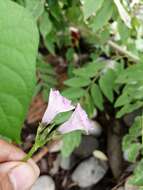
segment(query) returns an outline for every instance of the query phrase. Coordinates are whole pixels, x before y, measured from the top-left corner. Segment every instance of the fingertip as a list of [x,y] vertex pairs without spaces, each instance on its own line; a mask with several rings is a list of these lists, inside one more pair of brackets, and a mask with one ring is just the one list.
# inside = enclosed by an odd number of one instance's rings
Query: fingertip
[[12,185],[13,185],[14,189],[15,190],[19,190],[19,189],[23,190],[31,188],[31,187],[35,182],[39,175],[39,169],[36,165],[32,164],[32,165],[29,163],[23,163],[19,165],[11,170],[8,175]]

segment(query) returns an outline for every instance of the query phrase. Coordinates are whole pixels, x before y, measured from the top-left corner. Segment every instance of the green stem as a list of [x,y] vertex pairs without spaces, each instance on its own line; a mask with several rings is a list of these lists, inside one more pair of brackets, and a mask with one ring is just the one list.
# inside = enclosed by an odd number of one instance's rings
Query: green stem
[[51,124],[49,127],[45,127],[41,125],[43,124],[39,124],[36,136],[34,145],[32,147],[28,153],[28,154],[21,160],[25,162],[30,159],[37,150],[43,146],[54,137],[54,133],[51,132],[53,128],[55,125],[55,123]]
[[38,149],[39,147],[38,148],[36,144],[34,144],[28,153],[22,160],[23,162],[27,162],[33,155]]
[[140,62],[140,58],[139,57],[135,55],[131,52],[127,50],[124,50],[121,46],[110,40],[109,39],[108,44],[109,46],[116,50],[120,53],[124,55],[128,58],[135,62],[136,63]]

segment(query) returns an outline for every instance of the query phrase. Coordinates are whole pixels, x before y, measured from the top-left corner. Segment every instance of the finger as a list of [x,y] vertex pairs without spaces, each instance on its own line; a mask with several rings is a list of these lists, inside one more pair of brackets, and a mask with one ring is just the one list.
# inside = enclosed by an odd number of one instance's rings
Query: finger
[[0,162],[10,161],[15,160],[21,160],[25,155],[25,153],[21,150],[13,145],[0,139]]
[[13,190],[13,186],[8,176],[8,172],[12,169],[20,164],[19,162],[8,162],[0,164],[0,190]]
[[8,173],[10,170],[16,167],[22,163],[17,161],[14,162],[13,160],[12,162],[8,162],[2,163],[0,165],[0,174]]
[[14,190],[10,181],[9,180],[9,179],[6,175],[0,174],[0,190]]
[[[0,139],[0,163],[12,161],[19,161],[23,159],[26,155],[22,150],[11,144]],[[35,163],[31,158],[30,160],[29,158],[28,163],[30,163],[32,167],[36,170],[40,170],[38,169],[37,169],[37,165]]]
[[[28,163],[18,162],[8,162],[0,165],[0,185],[1,189],[0,190],[25,190],[30,189],[31,187],[34,183],[39,175],[39,170],[36,169],[31,166],[32,165]],[[7,189],[6,188],[7,186]]]
[[[25,163],[23,162],[19,162],[21,161],[17,162],[19,161],[12,161],[10,162],[1,163],[0,166],[0,174],[3,173],[7,173],[12,169],[20,165],[21,164]],[[33,165],[33,162],[29,161],[28,163],[39,176],[39,172],[40,173],[38,166],[34,163]]]

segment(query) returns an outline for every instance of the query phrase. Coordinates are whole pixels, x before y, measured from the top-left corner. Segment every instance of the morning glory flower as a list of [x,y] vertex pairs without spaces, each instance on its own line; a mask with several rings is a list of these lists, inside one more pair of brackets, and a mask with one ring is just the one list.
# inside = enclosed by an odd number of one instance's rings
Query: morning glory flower
[[68,133],[76,130],[82,130],[86,132],[88,134],[93,127],[86,113],[82,108],[80,105],[81,104],[78,104],[75,110],[71,116],[69,120],[62,124],[58,129],[58,131],[62,134]]
[[50,91],[49,98],[48,106],[46,110],[42,119],[42,123],[48,124],[51,123],[51,122],[58,114],[63,112],[67,112],[74,109],[75,108],[71,103],[71,101],[66,98],[62,96],[58,90],[55,90],[51,89]]

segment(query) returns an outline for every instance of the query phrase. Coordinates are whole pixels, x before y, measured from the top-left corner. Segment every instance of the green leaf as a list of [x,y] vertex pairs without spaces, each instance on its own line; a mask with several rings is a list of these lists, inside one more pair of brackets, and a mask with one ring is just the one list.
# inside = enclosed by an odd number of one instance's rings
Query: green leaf
[[21,5],[24,6],[25,3],[24,0],[11,0],[15,2],[16,2]]
[[44,39],[46,36],[47,35],[51,32],[52,28],[52,24],[49,18],[49,16],[48,12],[45,11],[41,17],[40,19],[39,26],[40,31]]
[[84,77],[89,78],[95,77],[105,66],[106,63],[103,61],[93,61],[95,62],[91,62],[87,64],[87,65],[81,68],[77,69],[76,68],[73,72],[76,76],[80,76]]
[[123,89],[122,93],[117,100],[115,105],[116,107],[119,106],[129,103],[131,103],[138,100],[142,100],[143,89],[142,85],[143,87],[143,83],[141,82],[142,83],[128,84],[123,88]]
[[110,31],[108,27],[108,26],[103,29],[105,30],[103,30],[99,33],[98,34],[98,39],[97,37],[98,43],[101,45],[105,45],[103,44],[107,43],[108,39],[109,41],[110,35]]
[[68,133],[64,135],[63,136],[63,146],[61,150],[62,156],[64,157],[68,157],[73,151],[76,147],[78,147],[81,141],[81,132],[79,131],[73,131],[75,132]]
[[116,117],[119,118],[120,118],[124,115],[128,113],[134,112],[133,111],[138,109],[143,106],[143,102],[141,101],[137,101],[134,103],[130,104],[126,104],[117,112]]
[[88,93],[86,93],[84,98],[85,98],[83,102],[84,109],[85,109],[89,117],[92,118],[93,117],[94,109],[95,111],[94,104],[94,103],[90,94]]
[[82,97],[83,95],[84,97],[85,92],[86,91],[81,88],[68,88],[66,89],[62,92],[62,95],[72,100],[74,100]]
[[79,77],[81,78],[77,77],[72,77],[74,78],[69,79],[64,82],[65,85],[72,87],[83,87],[88,86],[91,82],[91,80],[87,78]]
[[[82,20],[83,18],[83,13],[79,5],[78,7],[75,1],[75,5],[69,6],[66,12],[66,17],[68,20],[76,25],[76,24],[80,24],[84,21]],[[74,5],[74,2],[73,3]]]
[[141,131],[143,127],[143,116],[139,116],[137,117],[136,117],[134,122],[132,126],[129,130],[129,134],[134,137],[134,139],[140,136],[141,135]]
[[122,143],[123,150],[127,150],[131,147],[129,146],[135,142],[138,142],[138,139],[141,135],[141,133],[143,125],[143,116],[139,116],[137,117],[136,117],[134,122],[132,126],[130,127],[129,132],[128,134],[124,136]]
[[121,40],[124,44],[128,39],[130,34],[130,31],[126,25],[120,20],[118,20],[118,29],[121,39]]
[[129,103],[130,101],[130,99],[128,93],[124,93],[120,95],[117,99],[114,106],[117,107],[119,107]]
[[68,62],[72,62],[74,58],[74,54],[75,52],[73,48],[69,48],[66,53],[66,58]]
[[[138,186],[143,186],[143,173],[139,173],[133,176],[129,179],[129,184],[135,185]],[[143,169],[143,168],[142,167],[142,169]]]
[[91,87],[91,94],[93,101],[95,105],[96,107],[97,105],[97,109],[98,107],[102,112],[104,108],[103,103],[103,97],[100,89],[98,85],[97,84],[93,84]]
[[85,20],[86,19],[91,16],[91,15],[96,13],[101,7],[104,1],[105,0],[82,0],[83,6],[83,11]]
[[116,83],[125,84],[123,83],[130,84],[136,84],[138,82],[142,82],[143,80],[143,76],[142,78],[143,74],[143,65],[142,63],[140,64],[135,64],[122,71],[116,80]]
[[119,83],[121,87],[121,85],[125,84],[124,89],[123,87],[122,93],[118,98],[116,101],[115,106],[116,107],[118,107],[123,106],[117,114],[117,117],[120,117],[127,113],[129,113],[141,107],[142,107],[143,103],[142,101],[143,87],[143,64],[136,64],[129,67],[121,72],[116,80],[116,83]]
[[114,99],[113,95],[113,91],[115,83],[116,75],[114,71],[110,69],[108,69],[105,74],[103,74],[100,78],[99,83],[100,87],[104,94],[108,99],[110,102],[113,102],[113,97]]
[[129,134],[128,134],[123,137],[122,146],[122,147],[125,152],[133,141],[134,140],[134,136],[132,136]]
[[72,113],[70,110],[69,112],[65,112],[58,114],[54,120],[54,121],[56,124],[57,125],[61,124],[69,119]]
[[45,0],[25,0],[25,7],[30,11],[28,12],[32,12],[31,13],[36,20],[41,16],[44,11]]
[[49,85],[49,84],[53,86],[57,85],[57,81],[56,78],[55,78],[52,76],[50,76],[46,74],[41,74],[40,77],[45,85]]
[[103,4],[101,9],[97,12],[96,16],[91,20],[90,25],[90,26],[94,32],[95,32],[100,29],[105,25],[106,25],[108,21],[111,17],[113,12],[113,4],[112,0],[105,0]]
[[133,162],[135,162],[137,157],[139,153],[139,151],[141,148],[142,147],[140,143],[132,143],[134,144],[130,144],[130,145],[126,151],[127,151],[128,161]]
[[0,134],[9,138],[17,142],[21,141],[20,140],[20,136],[21,128],[27,112],[28,108],[33,92],[35,84],[35,70],[36,66],[35,63],[38,45],[38,33],[36,25],[26,9],[11,1],[6,0],[4,1],[0,1],[0,54],[0,107],[0,119],[1,123],[0,128]]
[[49,51],[51,54],[55,54],[55,44],[54,46],[55,41],[55,37],[53,33],[51,33],[45,36],[47,37],[44,39],[44,43],[46,47]]
[[36,65],[37,63],[37,69],[40,73],[54,76],[55,77],[56,76],[56,72],[54,70],[53,66],[50,64],[44,61],[44,58],[40,55],[39,54],[37,61]]
[[49,88],[44,88],[42,91],[42,96],[44,101],[47,102],[49,97],[50,87],[49,85]]
[[57,0],[48,0],[48,4],[49,10],[52,16],[59,22],[61,21],[61,18],[63,18],[62,13],[61,7],[59,5],[59,1]]
[[139,186],[143,186],[143,158],[138,164],[134,171],[134,173],[133,178],[132,176],[129,180],[129,184],[131,184]]

